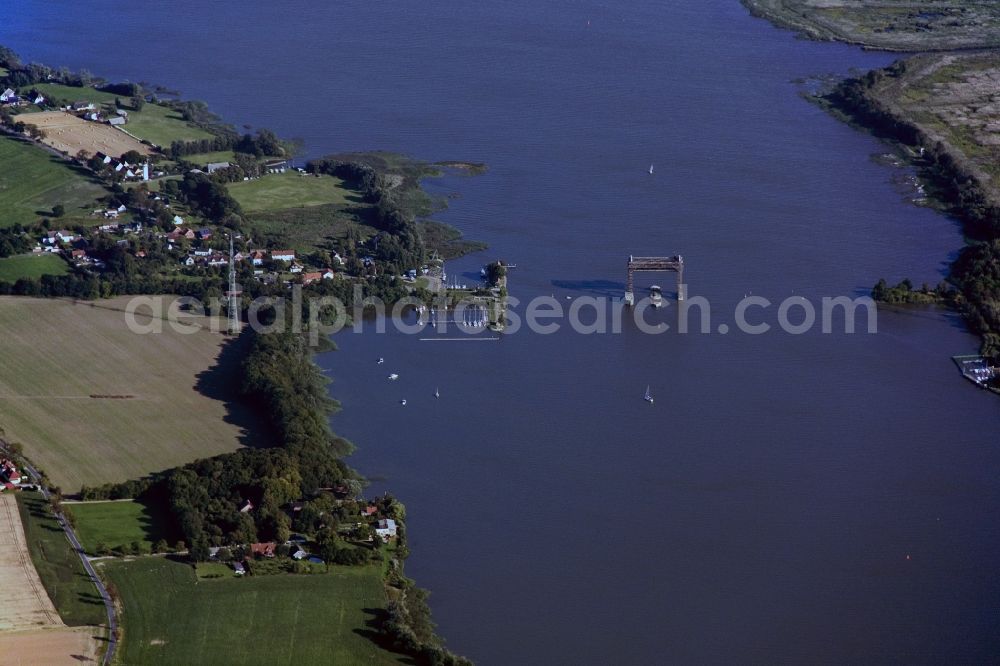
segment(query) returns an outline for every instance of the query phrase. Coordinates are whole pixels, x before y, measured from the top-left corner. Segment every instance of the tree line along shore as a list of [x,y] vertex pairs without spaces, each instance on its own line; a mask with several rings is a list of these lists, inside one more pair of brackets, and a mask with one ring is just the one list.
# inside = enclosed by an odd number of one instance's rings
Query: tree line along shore
[[[960,222],[967,241],[952,264],[947,280],[937,285],[916,287],[907,278],[892,286],[881,279],[872,292],[875,299],[890,303],[946,303],[960,309],[972,331],[982,338],[981,354],[994,366],[1000,366],[1000,105],[994,96],[1000,81],[1000,54],[990,49],[1000,44],[1000,5],[986,2],[888,2],[884,1],[832,2],[813,0],[742,0],[751,12],[811,38],[838,40],[873,48],[916,53],[885,67],[826,86],[812,98],[839,117],[893,144],[900,155],[917,169],[922,198]],[[996,373],[991,386],[1000,389],[1000,372]]]
[[[296,284],[315,296],[333,295],[351,303],[355,287],[390,304],[406,296],[431,297],[425,286],[402,278],[430,262],[484,247],[427,218],[442,205],[424,193],[419,181],[451,167],[478,174],[483,165],[458,162],[433,165],[386,153],[336,155],[295,167],[291,160],[297,147],[266,130],[241,135],[212,115],[202,103],[160,99],[143,85],[107,83],[88,74],[23,63],[12,51],[0,47],[0,153],[31,167],[0,174],[0,193],[18,213],[0,222],[0,295],[90,299],[132,294],[187,295],[207,301],[224,293],[228,267],[209,260],[236,245],[238,277],[243,286],[240,316],[257,296],[282,296]],[[261,416],[262,446],[247,447],[123,481],[89,484],[77,491],[42,479],[55,493],[52,507],[32,498],[26,521],[42,521],[60,511],[85,535],[88,554],[112,558],[100,568],[122,613],[124,661],[184,661],[184,620],[174,605],[189,599],[238,607],[248,594],[267,589],[275,601],[265,604],[263,641],[308,612],[302,641],[271,640],[285,649],[267,652],[267,661],[308,661],[318,647],[354,663],[467,664],[445,648],[431,621],[427,595],[402,572],[408,552],[404,506],[395,497],[363,498],[364,479],[343,461],[353,447],[331,431],[329,419],[336,408],[305,337],[316,322],[306,320],[304,332],[246,330],[226,346],[238,351],[239,401]],[[195,605],[191,614],[217,630],[219,639],[198,647],[224,661],[249,643],[239,617],[217,617]],[[60,614],[88,608],[59,582],[74,575],[55,566],[38,571]],[[68,549],[68,544],[30,542],[35,561],[52,559],[40,549]],[[10,448],[30,457],[31,441]],[[244,663],[266,663],[259,651]],[[113,394],[125,401],[136,396],[111,390]],[[263,316],[293,316],[274,309]],[[85,504],[66,503],[62,493]]]

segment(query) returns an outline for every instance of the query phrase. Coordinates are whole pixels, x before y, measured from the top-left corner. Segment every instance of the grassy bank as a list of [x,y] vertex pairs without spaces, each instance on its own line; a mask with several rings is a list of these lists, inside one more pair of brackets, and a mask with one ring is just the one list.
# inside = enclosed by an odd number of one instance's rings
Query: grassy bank
[[107,618],[103,603],[94,585],[90,580],[80,560],[51,511],[50,506],[39,492],[23,492],[18,495],[18,506],[24,528],[31,559],[48,594],[64,622],[70,626],[105,624]]
[[386,664],[401,663],[397,656],[382,649],[371,640],[369,624],[386,603],[380,573],[376,567],[334,567],[329,574],[293,576],[285,575],[238,578],[228,577],[197,580],[192,566],[157,557],[140,559],[132,562],[107,561],[102,566],[103,574],[114,583],[123,603],[124,638],[121,647],[121,662],[131,664],[239,663],[244,664]]
[[933,2],[910,0],[740,0],[752,13],[813,39],[841,41],[879,49],[906,52],[994,47],[1000,45],[1000,7],[995,2],[956,0],[937,0]]

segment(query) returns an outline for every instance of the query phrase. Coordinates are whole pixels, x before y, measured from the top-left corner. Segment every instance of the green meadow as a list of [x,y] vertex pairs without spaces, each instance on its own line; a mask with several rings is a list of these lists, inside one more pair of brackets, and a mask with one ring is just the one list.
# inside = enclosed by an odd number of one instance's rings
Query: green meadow
[[83,172],[77,170],[38,146],[7,137],[0,137],[0,164],[16,164],[17,168],[0,168],[0,226],[10,226],[16,223],[31,224],[50,212],[55,205],[62,204],[66,209],[67,219],[88,215],[97,205],[97,199],[107,193],[104,187]]
[[38,278],[44,275],[61,275],[68,272],[69,267],[65,260],[56,255],[46,253],[38,255],[19,255],[0,259],[0,281],[13,282],[23,278]]
[[336,664],[340,666],[407,663],[399,656],[382,649],[372,640],[374,612],[385,607],[385,595],[378,566],[336,567],[324,574],[197,578],[192,566],[162,557],[144,557],[131,561],[101,560],[103,575],[113,582],[123,602],[124,639],[120,647],[122,664],[173,664],[216,663],[270,666],[274,664]]

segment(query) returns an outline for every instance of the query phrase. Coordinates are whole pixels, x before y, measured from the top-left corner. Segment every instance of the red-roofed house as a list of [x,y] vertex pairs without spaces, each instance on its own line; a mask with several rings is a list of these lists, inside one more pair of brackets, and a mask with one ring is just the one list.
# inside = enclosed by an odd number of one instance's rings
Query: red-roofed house
[[256,543],[250,545],[251,554],[271,558],[275,556],[276,542],[267,542],[265,543]]

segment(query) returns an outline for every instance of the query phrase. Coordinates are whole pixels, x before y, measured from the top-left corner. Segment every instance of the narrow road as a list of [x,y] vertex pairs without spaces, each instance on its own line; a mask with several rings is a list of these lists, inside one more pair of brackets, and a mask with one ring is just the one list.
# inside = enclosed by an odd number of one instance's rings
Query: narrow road
[[[55,512],[55,516],[78,555],[91,580],[96,587],[104,603],[108,619],[108,647],[103,660],[103,665],[108,666],[112,664],[117,646],[117,630],[118,624],[113,601],[103,583],[86,556],[85,552],[74,531],[61,512]],[[46,500],[52,500],[47,488],[42,485],[38,472],[25,461],[23,466],[42,493]],[[0,442],[0,446],[6,451],[6,442]]]

